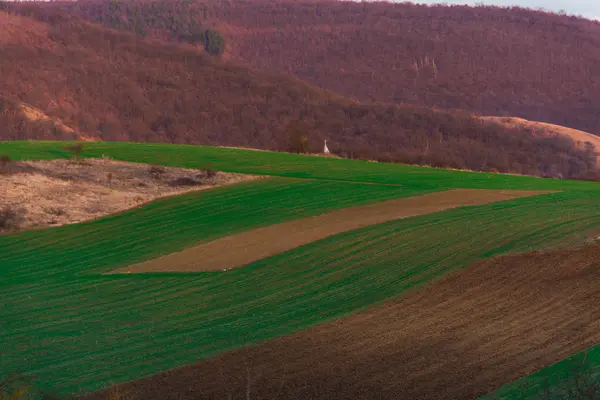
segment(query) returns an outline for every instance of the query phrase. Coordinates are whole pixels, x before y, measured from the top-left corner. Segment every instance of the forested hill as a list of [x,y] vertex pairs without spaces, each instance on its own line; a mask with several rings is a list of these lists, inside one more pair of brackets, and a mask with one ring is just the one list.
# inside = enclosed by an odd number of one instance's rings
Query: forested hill
[[44,5],[31,5],[19,15],[0,11],[0,115],[0,139],[83,138],[118,141],[143,141],[238,146],[278,150],[319,152],[326,138],[332,151],[343,156],[477,170],[571,177],[589,176],[595,173],[596,161],[593,150],[568,139],[518,125],[510,127],[483,120],[465,111],[443,111],[425,107],[379,103],[359,104],[332,92],[312,86],[297,78],[252,69],[212,56],[197,46],[169,44],[110,29],[50,11]]
[[[462,109],[486,115],[515,116],[558,124],[600,134],[600,116],[597,105],[600,101],[600,24],[586,19],[518,8],[416,5],[408,3],[335,1],[323,0],[187,0],[89,0],[53,5],[90,20],[106,24],[131,29],[134,25],[145,34],[173,40],[207,40],[204,32],[209,28],[223,37],[226,44],[225,56],[239,60],[252,67],[269,71],[293,74],[314,84],[362,101],[378,101]],[[188,15],[194,15],[204,29],[189,26]],[[217,52],[222,43],[217,36],[212,42]]]

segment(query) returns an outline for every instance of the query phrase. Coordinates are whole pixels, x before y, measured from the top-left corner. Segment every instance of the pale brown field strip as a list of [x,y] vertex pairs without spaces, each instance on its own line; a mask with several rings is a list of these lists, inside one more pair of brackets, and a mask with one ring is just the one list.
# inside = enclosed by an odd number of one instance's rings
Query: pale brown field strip
[[[383,305],[341,320],[302,331],[291,336],[280,338],[126,384],[120,389],[133,399],[194,399],[243,398],[249,389],[252,399],[471,399],[587,348],[600,341],[600,244],[576,250],[497,257],[451,274],[439,281]],[[95,399],[109,398],[104,391],[90,396]]]
[[425,195],[386,201],[370,205],[343,209],[313,217],[300,219],[269,226],[225,237],[175,253],[113,271],[113,273],[184,272],[218,271],[239,267],[342,232],[397,219],[427,214],[463,206],[471,206],[535,195],[550,192],[471,189],[456,189],[447,191],[432,193]]

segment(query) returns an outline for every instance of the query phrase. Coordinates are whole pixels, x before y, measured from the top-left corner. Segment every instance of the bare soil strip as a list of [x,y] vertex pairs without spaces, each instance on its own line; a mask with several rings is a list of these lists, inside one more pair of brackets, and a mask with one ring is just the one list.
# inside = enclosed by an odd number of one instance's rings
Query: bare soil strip
[[182,272],[193,272],[226,270],[242,266],[342,232],[388,221],[436,212],[458,207],[477,205],[535,195],[546,192],[472,189],[457,189],[453,190],[382,202],[365,206],[346,208],[318,216],[296,220],[257,229],[221,238],[207,243],[141,263],[118,269],[112,273]]
[[[132,399],[243,399],[249,392],[252,399],[468,399],[490,392],[498,387],[600,342],[600,244],[575,250],[497,257],[451,274],[439,281],[381,306],[353,316],[258,345],[224,354],[187,367],[176,369],[122,385],[119,391]],[[107,399],[108,391],[88,396],[93,399]]]

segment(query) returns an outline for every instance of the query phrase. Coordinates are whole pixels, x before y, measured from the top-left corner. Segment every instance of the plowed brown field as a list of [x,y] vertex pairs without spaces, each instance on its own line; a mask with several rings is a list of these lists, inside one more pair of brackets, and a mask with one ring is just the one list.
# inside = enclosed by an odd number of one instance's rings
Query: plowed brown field
[[[506,256],[483,261],[469,268],[451,274],[437,282],[383,305],[338,321],[308,329],[291,336],[277,339],[123,385],[119,391],[134,399],[347,399],[467,399],[486,393],[499,386],[561,359],[600,341],[600,244],[574,250]],[[107,392],[88,395],[92,399],[107,399]]]
[[301,219],[265,227],[229,236],[175,253],[117,270],[112,273],[136,273],[173,271],[186,272],[215,271],[235,268],[342,232],[392,220],[436,212],[458,207],[477,205],[539,194],[546,192],[473,189],[457,189],[448,191],[432,193],[420,196],[392,200],[365,206],[347,208],[314,217]]

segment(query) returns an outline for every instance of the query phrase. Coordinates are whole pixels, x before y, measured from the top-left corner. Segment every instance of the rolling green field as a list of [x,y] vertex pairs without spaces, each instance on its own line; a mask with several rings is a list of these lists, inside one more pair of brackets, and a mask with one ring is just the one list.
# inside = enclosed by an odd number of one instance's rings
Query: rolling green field
[[[271,152],[201,146],[155,144],[147,143],[90,143],[85,145],[83,156],[98,157],[105,155],[117,160],[155,164],[178,167],[197,168],[211,167],[221,171],[288,177],[376,183],[383,184],[400,184],[412,187],[442,190],[450,188],[525,189],[550,190],[564,189],[595,190],[597,185],[588,183],[572,181],[560,181],[529,177],[458,171],[393,164],[373,163],[355,160],[339,159]],[[66,143],[52,142],[0,142],[0,154],[7,155],[16,160],[39,160],[71,157],[71,153],[64,149]]]
[[422,194],[421,190],[395,186],[352,184],[313,180],[293,180],[281,178],[274,178],[243,183],[159,200],[127,212],[90,222],[36,231],[28,231],[9,236],[0,237],[0,249],[4,254],[2,272],[10,281],[46,278],[53,276],[76,275],[107,272],[118,267],[141,261],[182,249],[189,246],[239,232],[296,218],[305,217],[352,205],[360,205],[388,199]]
[[[88,392],[170,368],[185,365],[223,351],[289,333],[370,306],[481,259],[503,253],[580,244],[600,226],[600,184],[445,170],[243,150],[168,145],[103,143],[86,145],[85,156],[108,156],[122,160],[270,175],[277,177],[159,200],[148,205],[100,220],[58,228],[0,236],[0,374],[18,370],[36,377],[39,386],[64,394]],[[227,272],[190,274],[168,273],[133,275],[101,275],[111,270],[233,233],[345,207],[453,188],[491,188],[557,190],[561,192],[479,206],[456,209],[377,225],[341,234]],[[46,159],[69,156],[62,144],[49,142],[0,142],[0,155],[6,154],[15,159]],[[598,350],[588,359],[600,365]],[[514,385],[501,390],[508,397]]]
[[502,399],[511,400],[534,399],[539,398],[542,394],[545,398],[556,399],[569,399],[569,390],[573,387],[569,387],[577,376],[573,371],[581,371],[581,377],[582,387],[600,379],[600,375],[598,369],[600,366],[600,345],[597,345],[584,352],[572,356],[566,359],[545,368],[517,381],[509,383],[503,386],[489,395],[481,397],[480,400],[493,400]]

